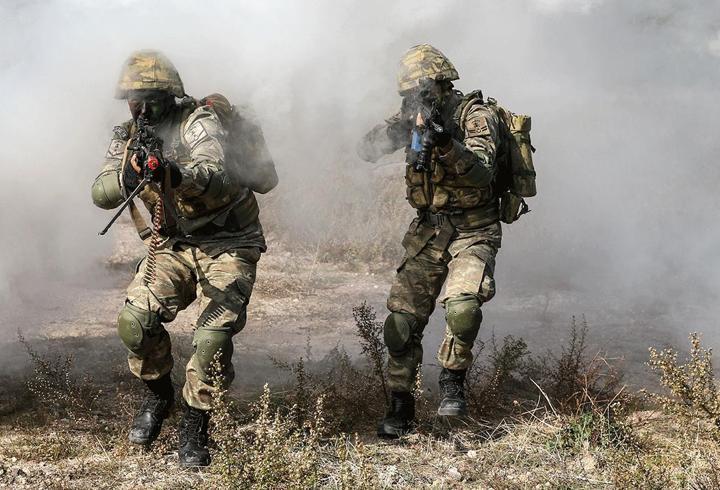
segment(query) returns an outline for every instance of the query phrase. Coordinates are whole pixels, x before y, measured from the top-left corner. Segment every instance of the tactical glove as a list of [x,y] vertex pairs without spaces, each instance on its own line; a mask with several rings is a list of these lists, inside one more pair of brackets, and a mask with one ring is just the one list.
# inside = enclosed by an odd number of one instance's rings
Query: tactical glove
[[[143,174],[150,173],[152,181],[160,184],[164,183],[165,175],[166,170],[170,172],[170,184],[171,188],[175,188],[180,185],[182,178],[182,173],[177,163],[171,160],[164,160],[162,164],[157,158],[151,155],[142,166],[142,170]],[[124,187],[128,192],[132,192],[140,183],[143,177],[134,168],[132,164],[129,164],[124,167],[122,178]]]
[[167,170],[170,174],[170,184],[171,188],[175,188],[179,186],[182,180],[182,174],[177,162],[170,160],[165,160],[164,165],[159,166],[152,174],[152,180],[157,183],[161,184],[165,182],[165,173]]
[[131,193],[141,182],[142,178],[135,170],[130,164],[126,164],[122,171],[121,179],[125,190],[127,194]]
[[432,133],[434,141],[434,146],[441,148],[446,148],[452,139],[451,135],[443,128],[442,132],[438,132],[433,129]]
[[427,129],[426,134],[430,139],[433,147],[445,148],[450,142],[452,138],[449,132],[445,127],[444,122],[439,115],[435,115],[435,117],[429,121],[426,121]]

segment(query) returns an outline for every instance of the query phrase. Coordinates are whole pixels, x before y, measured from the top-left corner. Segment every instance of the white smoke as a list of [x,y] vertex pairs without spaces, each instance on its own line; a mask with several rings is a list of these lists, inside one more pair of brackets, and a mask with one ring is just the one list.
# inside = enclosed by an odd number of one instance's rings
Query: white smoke
[[[617,0],[451,1],[434,3],[369,1],[260,2],[132,1],[97,2],[68,0],[43,2],[5,2],[0,5],[0,90],[4,97],[0,121],[1,182],[0,303],[16,309],[98,269],[97,261],[109,252],[109,241],[95,236],[109,215],[93,207],[88,190],[101,165],[111,127],[128,117],[125,105],[111,98],[116,77],[124,57],[137,48],[155,48],[164,51],[181,71],[188,93],[199,96],[215,91],[252,103],[262,122],[283,183],[278,192],[292,192],[321,206],[332,206],[331,193],[318,192],[325,175],[342,163],[369,170],[351,151],[362,133],[399,106],[394,77],[398,57],[411,45],[429,41],[447,54],[460,71],[459,89],[481,88],[510,109],[533,115],[539,194],[532,202],[533,212],[508,230],[498,264],[499,295],[511,298],[514,288],[571,288],[589,290],[602,301],[672,304],[689,302],[714,315],[720,283],[719,230],[713,219],[720,204],[717,129],[720,43],[717,4],[707,0]],[[321,232],[323,225],[304,216]]]
[[709,40],[707,45],[709,52],[715,56],[720,57],[720,31],[718,31],[715,36],[715,37]]
[[537,7],[541,10],[553,13],[566,11],[587,13],[600,4],[604,0],[536,0]]

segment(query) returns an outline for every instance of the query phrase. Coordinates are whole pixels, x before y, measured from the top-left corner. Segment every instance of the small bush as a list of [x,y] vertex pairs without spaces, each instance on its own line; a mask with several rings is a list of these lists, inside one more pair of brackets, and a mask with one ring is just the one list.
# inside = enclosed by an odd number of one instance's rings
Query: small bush
[[481,416],[486,416],[490,413],[509,410],[511,406],[512,386],[523,382],[518,380],[528,352],[527,345],[523,339],[517,339],[512,336],[506,336],[503,340],[502,345],[498,346],[494,334],[491,338],[492,352],[489,357],[489,363],[479,361],[480,356],[486,344],[477,341],[474,351],[474,361],[466,376],[467,398],[471,409]]
[[295,414],[302,419],[314,410],[314,402],[320,397],[324,397],[328,428],[333,433],[344,433],[367,429],[382,414],[387,403],[387,394],[385,372],[386,351],[382,337],[383,323],[376,320],[376,312],[365,301],[352,309],[362,356],[359,361],[353,361],[343,347],[337,345],[322,359],[316,362],[307,362],[303,357],[292,363],[273,359],[274,365],[292,374],[294,381],[284,395],[277,400],[277,404],[297,407]]
[[387,357],[383,335],[384,323],[376,320],[376,313],[373,308],[368,305],[364,300],[360,305],[353,307],[353,317],[356,325],[357,335],[360,339],[361,351],[370,366],[378,382],[381,386],[385,401],[388,403],[385,369],[385,365]]
[[591,356],[587,354],[587,333],[589,328],[585,318],[579,323],[574,316],[570,324],[568,341],[560,348],[559,355],[551,352],[532,360],[526,367],[526,376],[531,377],[534,384],[542,388],[543,400],[552,406],[553,411],[570,415],[601,410],[614,403],[626,400],[622,383],[623,373],[599,352]]
[[572,416],[567,416],[560,418],[563,425],[561,430],[550,444],[552,448],[565,450],[574,453],[578,453],[591,447],[610,448],[638,448],[639,444],[630,427],[616,412],[621,408],[619,406],[608,407],[604,410],[585,411]]
[[216,375],[214,381],[216,389],[213,400],[212,435],[215,447],[212,471],[218,480],[214,483],[223,488],[263,489],[268,488],[299,489],[329,486],[343,489],[378,488],[377,475],[366,454],[365,447],[356,436],[353,444],[347,435],[329,437],[330,427],[326,422],[324,397],[320,396],[315,402],[314,409],[303,417],[298,414],[298,406],[278,405],[266,384],[258,401],[252,404],[249,415],[243,417],[236,401],[230,398],[222,387],[222,376]]
[[250,424],[241,424],[233,415],[236,404],[228,399],[225,391],[219,389],[214,402],[212,435],[217,448],[215,452],[213,470],[219,477],[220,482],[224,488],[246,488],[253,489],[276,488],[301,489],[315,487],[319,481],[321,462],[321,436],[325,429],[322,397],[318,399],[315,412],[298,426],[297,406],[293,406],[285,414],[281,408],[273,410],[270,391],[266,385],[260,398],[251,408]]
[[650,357],[648,364],[651,370],[659,375],[661,384],[669,391],[670,395],[664,395],[645,392],[649,398],[660,404],[667,411],[685,418],[707,420],[711,422],[714,437],[720,438],[720,398],[712,362],[712,350],[703,348],[699,334],[693,333],[689,336],[690,344],[690,352],[684,364],[678,363],[678,352],[671,348],[660,350],[650,348]]
[[33,374],[27,379],[26,384],[28,390],[40,408],[52,415],[66,417],[72,420],[79,420],[89,415],[99,398],[99,392],[93,389],[93,379],[87,374],[79,378],[72,373],[74,360],[71,354],[47,355],[43,356],[35,350],[19,331],[18,333],[18,341],[26,350],[31,360],[33,367]]
[[567,342],[561,346],[559,354],[551,352],[541,356],[532,356],[525,341],[511,336],[505,337],[499,346],[494,334],[490,339],[491,352],[485,362],[480,359],[485,346],[481,341],[474,350],[474,362],[467,374],[467,397],[471,408],[478,416],[503,415],[531,410],[541,406],[555,413],[574,416],[586,412],[601,413],[612,404],[627,401],[621,383],[622,373],[599,353],[591,357],[587,353],[586,339],[588,326],[584,320],[579,323],[573,318],[571,323]]

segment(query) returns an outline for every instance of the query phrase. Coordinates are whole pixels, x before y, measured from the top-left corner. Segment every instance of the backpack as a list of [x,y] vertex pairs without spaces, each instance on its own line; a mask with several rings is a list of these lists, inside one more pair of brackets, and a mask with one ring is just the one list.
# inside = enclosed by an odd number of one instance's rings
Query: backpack
[[233,105],[222,95],[215,93],[200,100],[199,105],[212,107],[218,116],[223,127],[228,132],[225,148],[225,168],[230,178],[234,183],[258,193],[265,194],[274,188],[278,182],[278,178],[272,158],[267,148],[262,129],[249,108],[239,108]]
[[496,157],[498,171],[494,188],[495,195],[500,199],[500,220],[508,224],[512,223],[531,210],[523,198],[536,196],[536,173],[534,168],[532,154],[535,150],[531,143],[530,135],[531,125],[531,117],[523,114],[516,114],[498,105],[496,99],[490,98],[483,102],[482,91],[474,91],[463,97],[457,112],[460,128],[464,131],[464,120],[471,107],[475,104],[480,103],[492,109],[498,116],[500,123],[500,143]]

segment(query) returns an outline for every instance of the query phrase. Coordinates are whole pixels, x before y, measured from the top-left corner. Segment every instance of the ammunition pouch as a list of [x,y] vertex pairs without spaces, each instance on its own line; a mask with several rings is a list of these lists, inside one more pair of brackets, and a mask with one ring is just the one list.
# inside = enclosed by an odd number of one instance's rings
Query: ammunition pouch
[[500,198],[500,219],[503,223],[510,224],[516,221],[523,215],[531,211],[523,198],[510,191],[506,191]]

